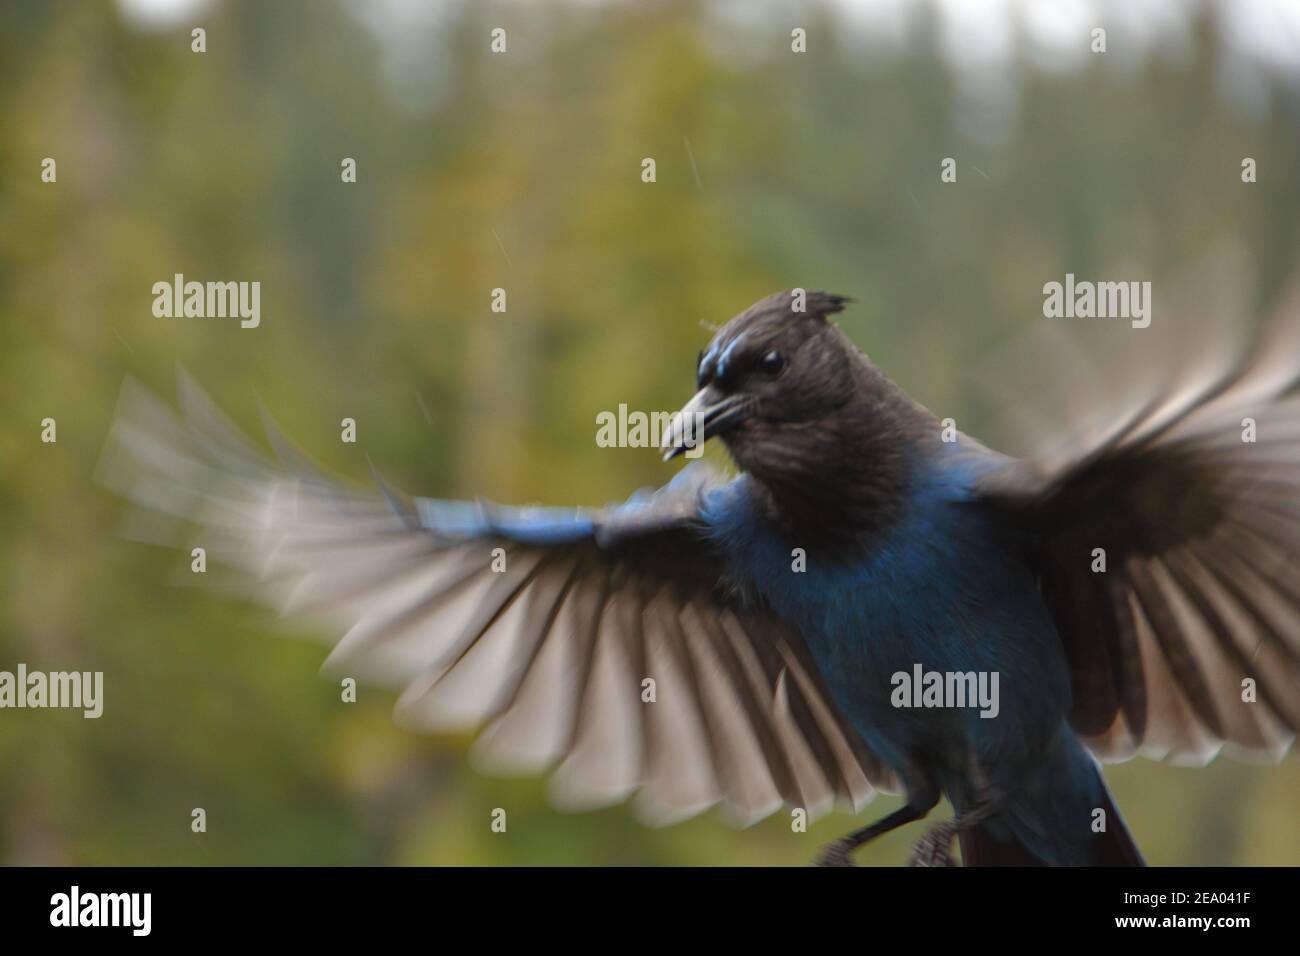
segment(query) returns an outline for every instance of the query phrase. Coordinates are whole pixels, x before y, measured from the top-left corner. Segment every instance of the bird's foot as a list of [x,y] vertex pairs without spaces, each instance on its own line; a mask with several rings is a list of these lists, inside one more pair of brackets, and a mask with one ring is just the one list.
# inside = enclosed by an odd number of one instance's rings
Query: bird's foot
[[851,850],[855,848],[851,841],[841,839],[826,845],[819,856],[815,860],[813,865],[819,867],[856,867],[849,854]]
[[946,867],[955,865],[952,858],[952,841],[959,828],[955,820],[948,820],[931,827],[915,846],[909,861],[909,866],[920,867]]

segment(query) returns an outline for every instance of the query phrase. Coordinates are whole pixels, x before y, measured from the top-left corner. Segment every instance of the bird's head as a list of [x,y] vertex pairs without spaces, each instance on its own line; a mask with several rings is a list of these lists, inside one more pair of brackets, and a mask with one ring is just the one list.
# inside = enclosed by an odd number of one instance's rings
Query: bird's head
[[714,436],[720,437],[739,466],[757,475],[784,469],[793,453],[819,430],[817,426],[847,404],[856,391],[855,363],[861,360],[860,354],[827,317],[842,310],[848,298],[821,292],[794,290],[768,296],[729,321],[700,354],[697,369],[697,393],[676,415],[662,445],[665,461]]

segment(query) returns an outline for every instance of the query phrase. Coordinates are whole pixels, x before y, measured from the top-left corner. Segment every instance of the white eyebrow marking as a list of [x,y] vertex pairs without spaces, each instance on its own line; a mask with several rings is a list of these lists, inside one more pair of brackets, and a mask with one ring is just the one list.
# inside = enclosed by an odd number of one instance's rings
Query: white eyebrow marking
[[725,376],[725,368],[731,354],[734,349],[748,334],[747,330],[737,335],[727,346],[723,351],[717,363],[717,374],[720,376]]

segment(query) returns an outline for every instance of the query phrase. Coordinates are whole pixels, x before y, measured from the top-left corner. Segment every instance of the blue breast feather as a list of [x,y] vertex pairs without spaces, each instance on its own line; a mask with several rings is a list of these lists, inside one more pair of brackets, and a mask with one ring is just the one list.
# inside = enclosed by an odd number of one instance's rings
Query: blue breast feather
[[[803,634],[834,698],[866,741],[887,762],[897,767],[923,749],[929,762],[964,764],[970,750],[1010,774],[1047,748],[1070,704],[1068,676],[1059,640],[1027,566],[1000,537],[969,494],[974,471],[967,467],[934,467],[918,478],[900,519],[883,536],[849,555],[819,555],[814,545],[786,538],[758,512],[749,482],[744,477],[712,493],[704,504],[705,518],[741,586]],[[999,711],[997,718],[981,718],[977,709],[899,709],[890,702],[894,673],[911,673],[918,663],[925,671],[998,673]],[[805,548],[806,571],[794,572],[792,550]]]

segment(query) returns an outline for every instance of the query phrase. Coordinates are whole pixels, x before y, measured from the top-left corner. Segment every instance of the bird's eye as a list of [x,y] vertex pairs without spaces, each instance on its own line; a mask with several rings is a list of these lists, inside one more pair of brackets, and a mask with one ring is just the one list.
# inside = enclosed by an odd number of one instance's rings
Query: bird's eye
[[771,350],[762,356],[759,363],[759,368],[764,374],[771,375],[776,375],[782,370],[785,364],[785,360],[781,353],[775,350]]

